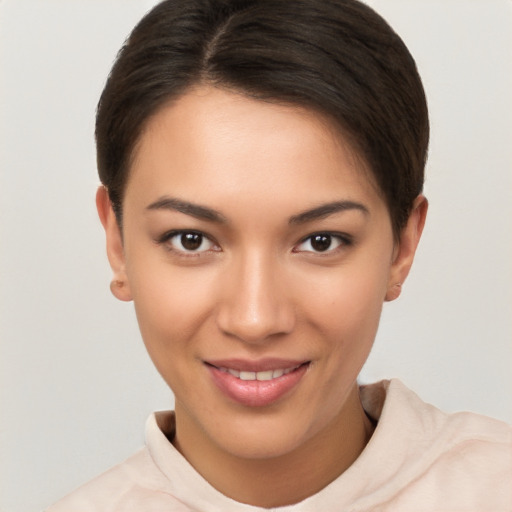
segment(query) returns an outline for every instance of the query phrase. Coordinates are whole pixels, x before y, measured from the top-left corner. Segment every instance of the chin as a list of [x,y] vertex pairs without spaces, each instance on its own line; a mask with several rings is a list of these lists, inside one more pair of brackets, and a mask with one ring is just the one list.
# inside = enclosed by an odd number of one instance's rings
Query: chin
[[306,445],[316,432],[321,430],[322,426],[318,424],[314,425],[309,421],[306,413],[301,413],[296,410],[293,415],[281,410],[279,411],[253,411],[247,415],[231,416],[229,424],[220,423],[212,428],[208,433],[215,443],[221,450],[238,458],[247,459],[267,459],[276,458],[290,454],[302,446]]
[[304,441],[303,436],[292,437],[289,429],[284,428],[282,433],[274,432],[272,433],[261,431],[252,435],[230,436],[224,440],[217,437],[216,443],[220,445],[222,443],[220,447],[224,452],[229,453],[234,457],[242,459],[259,460],[264,460],[273,459],[288,455],[296,450]]

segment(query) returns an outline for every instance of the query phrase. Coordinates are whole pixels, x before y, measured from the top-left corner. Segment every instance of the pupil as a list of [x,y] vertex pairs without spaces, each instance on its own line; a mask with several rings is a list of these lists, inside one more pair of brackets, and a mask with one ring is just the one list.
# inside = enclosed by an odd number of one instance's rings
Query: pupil
[[184,248],[188,250],[194,250],[198,249],[201,245],[202,241],[202,235],[195,233],[186,233],[181,235],[181,242]]
[[312,238],[311,243],[312,247],[317,251],[321,251],[319,252],[325,251],[330,248],[331,242],[331,236],[329,235],[316,235]]

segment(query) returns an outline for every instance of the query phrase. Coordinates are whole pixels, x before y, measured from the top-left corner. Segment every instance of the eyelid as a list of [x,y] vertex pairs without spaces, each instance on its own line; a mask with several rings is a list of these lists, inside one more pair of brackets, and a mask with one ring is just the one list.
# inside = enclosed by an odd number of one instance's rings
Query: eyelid
[[[175,229],[167,231],[155,239],[155,242],[159,245],[164,245],[168,251],[173,252],[186,257],[189,256],[198,256],[208,252],[216,252],[220,251],[220,247],[216,241],[209,235],[201,231],[193,229]],[[189,250],[183,250],[172,246],[170,242],[175,237],[184,235],[185,234],[195,234],[200,236],[209,241],[213,248],[199,251]]]
[[[302,238],[293,248],[293,252],[301,252],[313,254],[318,255],[331,255],[335,253],[345,247],[353,245],[354,241],[352,236],[346,233],[335,232],[327,231],[317,231],[319,232],[312,233]],[[324,251],[306,250],[299,250],[298,247],[310,240],[316,236],[323,236],[321,235],[331,237],[338,240],[339,244],[333,249],[328,249]]]

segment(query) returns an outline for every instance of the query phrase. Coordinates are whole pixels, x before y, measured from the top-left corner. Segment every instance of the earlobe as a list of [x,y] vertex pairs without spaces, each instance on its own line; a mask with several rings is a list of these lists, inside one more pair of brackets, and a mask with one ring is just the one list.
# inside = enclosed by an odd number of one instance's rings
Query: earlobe
[[386,301],[392,301],[396,299],[400,296],[402,289],[402,283],[398,282],[398,283],[388,285],[388,289],[386,293],[385,300]]
[[395,252],[391,268],[385,300],[390,301],[394,300],[399,297],[404,282],[408,275],[413,262],[416,250],[422,233],[426,218],[428,207],[428,201],[421,193],[415,200],[406,225],[402,230],[399,243]]
[[99,217],[102,224],[105,230],[107,254],[110,265],[113,271],[113,279],[110,285],[111,291],[116,298],[123,301],[128,301],[132,300],[129,284],[126,272],[125,256],[121,231],[119,226],[109,198],[107,189],[101,185],[97,190],[96,199],[96,204]]

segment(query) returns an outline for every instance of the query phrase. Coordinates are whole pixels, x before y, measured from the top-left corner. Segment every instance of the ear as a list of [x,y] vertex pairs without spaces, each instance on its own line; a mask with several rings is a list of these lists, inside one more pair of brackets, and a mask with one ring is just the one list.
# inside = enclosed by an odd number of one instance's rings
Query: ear
[[130,289],[126,273],[125,257],[122,236],[106,187],[100,186],[97,191],[96,198],[96,204],[98,213],[106,234],[106,238],[107,254],[110,265],[113,271],[113,279],[111,283],[111,290],[114,296],[120,300],[124,301],[128,301],[132,300]]
[[395,249],[393,257],[385,300],[390,301],[395,300],[400,295],[402,285],[405,281],[408,275],[413,262],[414,257],[424,226],[428,208],[428,201],[421,193],[415,200],[409,217],[406,225],[401,232],[400,240]]

